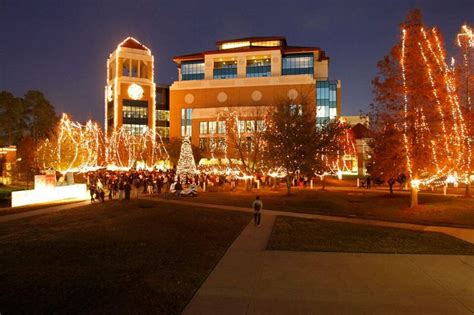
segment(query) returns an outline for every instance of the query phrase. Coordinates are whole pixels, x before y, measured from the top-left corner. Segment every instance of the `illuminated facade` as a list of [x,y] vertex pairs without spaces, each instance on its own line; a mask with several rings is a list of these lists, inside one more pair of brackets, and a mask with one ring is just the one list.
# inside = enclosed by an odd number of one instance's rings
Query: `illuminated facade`
[[191,136],[192,143],[203,147],[209,134],[225,133],[225,122],[218,119],[223,112],[232,112],[239,116],[244,125],[250,124],[256,128],[263,122],[251,117],[245,118],[251,112],[263,111],[283,98],[296,99],[304,94],[310,106],[314,106],[318,124],[340,116],[341,100],[340,96],[341,86],[340,81],[329,81],[329,60],[324,51],[317,47],[288,46],[284,37],[255,37],[217,42],[217,49],[189,55],[178,56],[173,58],[178,68],[178,79],[170,87],[170,137]]
[[170,131],[169,110],[170,106],[169,101],[169,85],[163,84],[157,84],[156,87],[155,99],[156,105],[156,110],[155,114],[156,120],[156,131],[163,141],[165,142],[169,141],[170,135]]
[[154,60],[150,50],[134,38],[128,37],[123,42],[118,45],[116,50],[110,55],[107,61],[107,84],[105,88],[105,128],[106,134],[110,134],[114,128],[124,127],[129,130],[134,134],[142,134],[148,127],[155,131],[155,89],[153,65]]

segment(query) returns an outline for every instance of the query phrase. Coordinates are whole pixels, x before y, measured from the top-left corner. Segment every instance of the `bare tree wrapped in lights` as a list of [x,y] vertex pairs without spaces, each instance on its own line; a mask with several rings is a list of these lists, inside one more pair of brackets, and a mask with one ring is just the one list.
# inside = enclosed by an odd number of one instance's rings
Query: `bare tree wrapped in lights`
[[184,137],[182,143],[181,148],[180,157],[178,161],[176,174],[181,177],[182,181],[184,178],[184,176],[191,176],[197,173],[196,165],[193,154],[191,144],[189,137]]
[[372,115],[372,125],[377,134],[384,133],[375,141],[389,141],[393,143],[401,143],[401,147],[391,148],[398,151],[404,160],[403,173],[407,175],[412,187],[411,206],[416,206],[418,202],[417,193],[420,185],[430,185],[445,184],[447,178],[463,178],[468,157],[466,142],[468,136],[463,115],[454,87],[454,72],[446,65],[446,56],[438,29],[427,29],[422,23],[420,10],[413,10],[401,26],[401,40],[383,60],[378,63],[379,75],[373,80],[375,100],[375,105]]

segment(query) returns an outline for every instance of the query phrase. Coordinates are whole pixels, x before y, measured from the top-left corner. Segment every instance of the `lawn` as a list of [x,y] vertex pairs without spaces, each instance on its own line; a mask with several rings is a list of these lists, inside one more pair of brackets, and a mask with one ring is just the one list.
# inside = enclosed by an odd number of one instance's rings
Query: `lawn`
[[474,245],[443,233],[417,231],[401,229],[330,221],[305,219],[279,216],[276,219],[272,234],[267,246],[268,250],[312,251],[331,252],[391,253],[398,254],[427,254],[450,255],[474,255]]
[[264,203],[264,209],[268,209],[285,211],[355,217],[432,225],[438,225],[474,227],[474,199],[469,199],[462,197],[446,197],[441,195],[419,194],[420,206],[415,209],[408,209],[410,194],[396,194],[392,196],[387,194],[360,189],[360,191],[351,191],[330,190],[326,191],[299,188],[293,190],[293,195],[287,197],[283,188],[277,192],[266,190],[262,190],[209,193],[202,193],[189,201],[245,207],[249,207],[256,195],[260,195]]
[[32,211],[52,207],[69,204],[72,203],[82,202],[82,200],[78,200],[72,199],[69,200],[65,199],[66,200],[55,201],[51,201],[49,202],[30,205],[17,207],[13,207],[7,206],[9,207],[0,208],[0,216],[2,216],[19,213]]
[[250,219],[249,214],[162,204],[151,201],[136,200],[128,202],[113,201],[76,208],[61,212],[0,224],[0,256],[2,260],[0,275],[2,290],[0,297],[0,313],[146,313],[179,314]]

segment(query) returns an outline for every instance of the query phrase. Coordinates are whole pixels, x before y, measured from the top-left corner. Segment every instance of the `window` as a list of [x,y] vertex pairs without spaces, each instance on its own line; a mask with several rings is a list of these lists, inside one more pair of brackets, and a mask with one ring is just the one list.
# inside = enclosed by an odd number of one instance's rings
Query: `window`
[[239,124],[238,129],[239,127],[239,133],[245,133],[246,129],[246,122],[243,120],[239,120]]
[[220,45],[219,49],[221,50],[237,48],[250,46],[250,42],[248,41],[243,41],[239,42],[234,42],[224,43]]
[[247,60],[246,76],[249,77],[267,77],[271,76],[271,63],[269,58],[265,58],[266,56],[265,57],[255,58],[254,58]]
[[194,61],[182,62],[181,66],[181,70],[182,80],[200,80],[204,79],[204,62],[205,61],[202,60],[198,61]]
[[281,46],[281,41],[277,40],[273,40],[275,41],[266,41],[256,42],[252,42],[252,46],[263,47],[272,47]]
[[337,118],[337,81],[317,81],[316,87],[317,109],[316,113],[317,119],[317,124],[319,125],[323,124],[328,121]]
[[217,123],[218,122],[213,121],[209,122],[209,129],[208,129],[210,134],[214,134],[216,133],[216,129]]
[[256,126],[257,132],[261,132],[265,131],[266,127],[265,122],[264,120],[257,120],[256,122]]
[[122,116],[123,124],[138,125],[148,125],[148,102],[146,101],[132,100],[124,99],[123,102],[122,112]]
[[140,77],[143,78],[148,78],[148,67],[146,62],[142,61],[140,61]]
[[157,127],[158,134],[163,138],[169,138],[169,136],[170,130],[169,132],[169,127]]
[[302,116],[303,114],[303,109],[302,105],[292,104],[290,106],[290,112],[292,116],[297,115]]
[[128,59],[123,59],[122,62],[122,76],[130,76],[131,71],[130,66],[130,60]]
[[156,110],[156,120],[159,121],[169,121],[169,111],[167,110]]
[[237,61],[233,60],[229,60],[231,61],[224,61],[214,62],[213,78],[215,79],[219,79],[236,78],[237,76]]
[[181,111],[181,133],[182,137],[188,136],[191,137],[192,135],[192,109],[190,108],[182,108]]
[[313,58],[314,58],[313,54],[298,54],[296,55],[291,55],[283,56],[282,65],[282,75],[292,75],[305,74],[309,74],[313,75],[314,70]]
[[250,120],[249,120],[247,121],[246,122],[246,132],[249,133],[253,133],[255,130],[255,125],[254,121]]
[[147,108],[134,106],[123,106],[123,118],[147,118]]
[[134,77],[138,77],[138,69],[139,61],[137,60],[132,60],[131,63],[131,76]]
[[131,133],[131,134],[136,135],[141,135],[146,131],[147,127],[147,125],[133,124],[123,124],[123,128]]
[[208,133],[207,124],[207,122],[203,121],[205,122],[200,122],[200,133],[201,135],[206,134]]
[[218,133],[221,134],[225,134],[226,132],[226,123],[225,121],[222,121],[218,122]]

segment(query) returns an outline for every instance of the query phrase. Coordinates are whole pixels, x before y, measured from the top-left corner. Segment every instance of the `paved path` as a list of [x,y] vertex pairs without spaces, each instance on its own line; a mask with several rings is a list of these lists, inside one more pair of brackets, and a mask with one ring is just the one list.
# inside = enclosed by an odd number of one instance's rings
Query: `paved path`
[[401,314],[474,314],[474,256],[396,255],[386,254],[334,253],[265,251],[275,218],[274,214],[264,213],[261,227],[255,227],[251,222],[231,246],[185,309],[184,314]]
[[[368,219],[334,216],[302,213],[288,212],[276,210],[264,209],[265,214],[276,216],[287,216],[311,219],[317,219],[342,222],[373,225],[399,228],[415,230],[441,232],[464,240],[474,244],[474,229],[448,227],[420,225],[419,224],[401,223]],[[204,203],[171,199],[167,199],[152,197],[141,197],[144,199],[160,202],[185,205],[199,207],[218,209],[234,211],[253,212],[250,208],[239,207]]]

